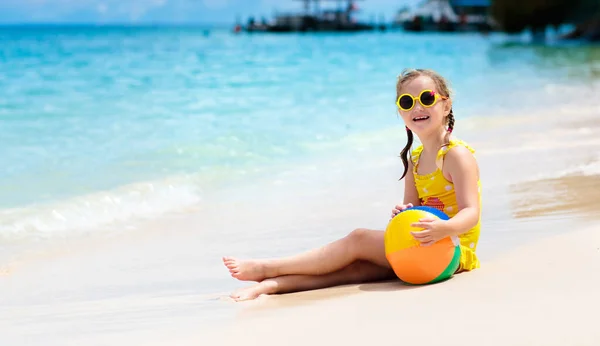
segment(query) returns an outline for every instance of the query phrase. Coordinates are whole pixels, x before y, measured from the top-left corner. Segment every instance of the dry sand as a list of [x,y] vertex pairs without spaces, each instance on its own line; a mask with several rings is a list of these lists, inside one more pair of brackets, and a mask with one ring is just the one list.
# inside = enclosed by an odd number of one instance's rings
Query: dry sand
[[520,248],[472,272],[460,274],[445,282],[430,286],[408,287],[396,282],[345,286],[322,290],[275,296],[263,296],[254,301],[243,303],[238,321],[232,325],[208,331],[200,331],[194,336],[169,336],[164,344],[179,345],[367,345],[375,344],[424,345],[600,345],[600,329],[598,325],[600,270],[600,225],[560,235]]

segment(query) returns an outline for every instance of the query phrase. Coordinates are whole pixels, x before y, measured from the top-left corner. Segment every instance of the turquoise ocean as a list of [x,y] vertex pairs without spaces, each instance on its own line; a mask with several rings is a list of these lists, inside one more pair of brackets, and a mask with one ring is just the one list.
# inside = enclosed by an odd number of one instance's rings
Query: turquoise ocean
[[[218,261],[230,249],[244,255],[281,255],[324,243],[360,225],[350,222],[324,237],[318,227],[321,215],[338,213],[314,201],[335,200],[343,206],[353,201],[351,194],[383,178],[398,188],[393,197],[400,203],[402,185],[397,183],[402,167],[398,155],[405,142],[404,128],[394,106],[396,76],[406,67],[435,69],[452,81],[457,132],[468,127],[471,132],[536,116],[543,126],[545,115],[576,108],[587,114],[594,109],[600,71],[600,48],[573,43],[528,44],[526,38],[492,34],[413,34],[397,31],[351,34],[260,35],[234,34],[228,30],[185,27],[150,27],[34,26],[0,27],[0,265],[10,276],[26,277],[3,288],[11,291],[4,303],[30,317],[12,331],[45,321],[49,313],[70,305],[74,309],[59,316],[72,322],[77,320],[75,302],[118,301],[124,297],[160,297],[165,307],[154,320],[144,317],[144,310],[130,301],[128,315],[114,313],[116,326],[130,316],[130,327],[151,328],[159,324],[161,313],[190,313],[188,304],[217,313],[220,305],[213,298],[235,286]],[[268,215],[277,214],[282,218],[312,212],[303,234],[297,224],[289,226],[294,233],[264,231],[272,225]],[[105,255],[107,267],[98,266],[94,275],[77,267],[78,262],[100,253],[99,242],[122,255]],[[500,150],[512,139],[509,131],[499,140],[478,139],[491,150]],[[140,250],[151,235],[163,238],[142,253],[156,255],[156,263],[145,262]],[[393,205],[370,203],[367,212],[377,209],[383,226]],[[38,328],[30,341],[42,341],[50,335],[51,328]],[[173,305],[167,297],[201,294],[208,299],[190,298]],[[88,240],[83,255],[72,257],[75,242]],[[101,276],[103,282],[81,281],[80,275]],[[104,332],[97,323],[80,327],[85,331]],[[503,185],[502,178],[492,177],[486,187]],[[379,166],[388,173],[377,175],[363,173]],[[288,211],[279,201],[295,201]],[[57,335],[68,339],[69,332],[61,328]],[[104,318],[97,308],[91,320]],[[126,270],[114,269],[126,262]]]

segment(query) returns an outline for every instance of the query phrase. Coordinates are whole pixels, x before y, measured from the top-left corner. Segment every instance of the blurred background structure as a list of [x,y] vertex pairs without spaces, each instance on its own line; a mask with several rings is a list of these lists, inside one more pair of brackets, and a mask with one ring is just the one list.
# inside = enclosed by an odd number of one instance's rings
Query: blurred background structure
[[[378,29],[384,29],[385,25],[378,26],[373,23],[365,23],[357,22],[353,16],[359,9],[353,0],[342,1],[338,0],[326,1],[328,0],[302,0],[304,11],[299,13],[280,13],[275,16],[274,20],[268,21],[264,18],[258,23],[254,17],[248,18],[248,23],[244,29],[249,32],[255,32],[259,31],[270,32],[306,32],[311,31],[318,32],[329,31],[348,32],[365,31]],[[338,5],[334,8],[323,8],[322,3],[334,2]]]

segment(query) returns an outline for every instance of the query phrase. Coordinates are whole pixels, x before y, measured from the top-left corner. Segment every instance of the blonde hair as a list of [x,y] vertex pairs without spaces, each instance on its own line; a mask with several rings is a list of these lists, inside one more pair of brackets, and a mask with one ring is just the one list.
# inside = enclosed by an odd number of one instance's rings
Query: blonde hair
[[[449,81],[435,71],[428,69],[412,69],[404,69],[398,77],[396,88],[396,101],[401,94],[401,90],[404,85],[420,76],[425,76],[431,78],[436,85],[438,93],[449,98],[452,98],[452,90]],[[409,152],[413,142],[413,135],[411,130],[407,126],[406,128],[408,139],[407,143],[401,152],[400,156],[404,165],[404,171],[400,180],[406,176],[408,169],[408,160]],[[448,135],[452,132],[454,128],[455,120],[452,108],[451,108],[446,121]]]

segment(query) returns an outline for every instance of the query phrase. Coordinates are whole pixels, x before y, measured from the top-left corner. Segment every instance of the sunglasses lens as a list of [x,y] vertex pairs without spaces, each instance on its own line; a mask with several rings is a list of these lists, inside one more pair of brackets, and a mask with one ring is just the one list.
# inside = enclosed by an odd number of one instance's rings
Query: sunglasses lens
[[430,106],[434,104],[435,100],[435,95],[431,92],[425,92],[421,94],[420,99],[421,103],[426,106]]
[[400,107],[403,109],[410,109],[413,105],[414,99],[407,95],[403,95],[399,100]]

